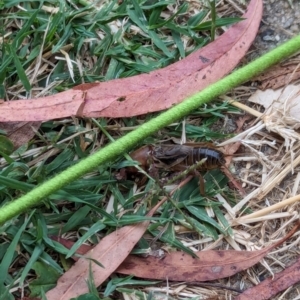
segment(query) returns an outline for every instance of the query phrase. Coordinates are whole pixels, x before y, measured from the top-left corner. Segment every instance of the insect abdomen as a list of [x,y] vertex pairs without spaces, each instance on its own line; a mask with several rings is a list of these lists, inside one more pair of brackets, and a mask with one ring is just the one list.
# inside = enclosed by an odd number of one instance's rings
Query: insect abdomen
[[192,165],[206,158],[206,160],[200,168],[200,169],[205,170],[214,169],[219,167],[223,165],[225,162],[223,153],[217,150],[209,148],[203,147],[199,148],[194,148],[190,153],[187,158],[187,165]]

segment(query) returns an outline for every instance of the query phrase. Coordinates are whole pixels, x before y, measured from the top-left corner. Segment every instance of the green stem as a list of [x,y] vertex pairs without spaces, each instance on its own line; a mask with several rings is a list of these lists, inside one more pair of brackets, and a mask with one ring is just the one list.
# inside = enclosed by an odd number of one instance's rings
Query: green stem
[[238,70],[194,95],[172,108],[153,119],[142,125],[138,128],[100,150],[99,151],[38,186],[31,191],[1,208],[0,213],[0,224],[5,222],[21,213],[23,213],[33,206],[37,204],[51,194],[84,175],[103,163],[114,160],[119,156],[132,149],[135,145],[164,127],[180,119],[189,114],[202,105],[212,100],[245,82],[275,64],[300,50],[300,35],[296,37]]

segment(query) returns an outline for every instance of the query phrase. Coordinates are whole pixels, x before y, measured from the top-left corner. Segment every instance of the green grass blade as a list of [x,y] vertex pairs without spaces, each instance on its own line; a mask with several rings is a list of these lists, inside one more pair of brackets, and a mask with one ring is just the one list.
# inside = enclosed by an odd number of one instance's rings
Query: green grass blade
[[79,226],[82,221],[88,214],[91,210],[91,207],[87,206],[83,206],[74,213],[67,222],[64,226],[62,230],[62,233],[65,233],[69,231],[73,230],[78,226]]
[[185,204],[186,209],[193,215],[200,220],[205,222],[211,225],[217,229],[222,233],[226,234],[226,231],[213,219],[209,217],[204,209],[200,207],[191,205],[190,206],[186,206]]
[[44,250],[44,246],[40,243],[36,245],[32,253],[31,254],[30,258],[26,264],[24,269],[21,275],[20,280],[20,286],[22,286],[26,277],[31,269],[32,269],[33,264],[38,260],[41,254]]
[[12,55],[14,64],[18,75],[26,91],[28,92],[31,90],[31,86],[26,74],[20,61],[17,55],[12,46],[9,46],[9,48],[11,55]]
[[[215,24],[216,28],[224,26],[228,26],[234,24],[243,20],[245,19],[241,18],[218,18],[220,19],[216,19],[216,23]],[[191,28],[194,30],[198,30],[201,31],[210,30],[212,26],[212,21],[207,21]]]
[[101,221],[98,221],[79,239],[76,242],[67,253],[66,258],[68,258],[74,255],[77,249],[90,237],[98,232],[102,230],[106,227]]
[[28,217],[24,222],[15,235],[8,248],[0,264],[0,285],[3,285],[8,275],[8,270],[12,262],[14,255],[14,253],[20,240],[21,236],[28,224],[35,211],[36,210],[32,210],[32,211]]
[[162,27],[172,21],[175,17],[181,13],[187,12],[186,11],[188,7],[188,5],[189,4],[185,3],[184,4],[180,6],[176,13],[171,16],[171,17],[164,21],[158,24],[152,25],[149,26],[150,31],[151,30],[156,29]]
[[33,25],[39,12],[39,9],[37,9],[32,13],[28,14],[30,17],[23,25],[14,38],[14,39],[11,46],[16,52],[22,44],[25,38],[30,34],[32,29],[31,28]]

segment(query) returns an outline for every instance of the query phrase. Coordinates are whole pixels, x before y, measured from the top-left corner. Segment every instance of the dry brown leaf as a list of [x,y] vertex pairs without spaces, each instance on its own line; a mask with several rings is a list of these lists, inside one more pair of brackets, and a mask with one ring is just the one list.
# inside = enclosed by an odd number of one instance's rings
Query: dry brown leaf
[[283,88],[277,90],[273,90],[269,89],[264,91],[258,90],[249,98],[249,101],[255,103],[259,104],[265,107],[268,114],[272,111],[278,110],[287,117],[291,117],[300,122],[300,86],[296,85],[289,85]]
[[265,113],[262,115],[262,119],[267,130],[281,136],[284,140],[284,145],[288,153],[290,153],[292,172],[294,172],[294,161],[298,146],[299,146],[300,136],[297,129],[300,129],[300,86],[289,85],[284,88],[275,91],[271,90],[267,90],[263,92],[259,90],[249,98],[250,101],[263,105],[266,109]]
[[[72,267],[72,268],[62,275],[59,279],[55,288],[47,292],[46,296],[48,300],[68,300],[79,296],[80,295],[88,292],[88,287],[87,282],[89,275],[89,268],[91,268],[94,279],[95,285],[98,286],[103,282],[117,269],[120,264],[129,254],[138,240],[142,237],[149,224],[149,220],[145,222],[130,226],[126,226],[110,234],[101,240],[100,243],[86,253],[85,258],[80,258]],[[89,260],[91,259],[95,260],[103,265],[103,268]]]
[[220,251],[214,250],[202,251],[194,253],[200,258],[196,259],[182,252],[172,252],[168,254],[162,259],[158,259],[154,257],[150,256],[146,258],[130,255],[120,266],[116,271],[117,273],[130,274],[139,277],[151,279],[158,279],[176,281],[206,281],[229,277],[241,271],[249,268],[261,260],[268,252],[282,243],[296,232],[300,226],[300,221],[292,230],[289,234],[280,241],[275,244],[258,251],[244,251],[226,250]]
[[[166,255],[162,258],[158,258],[151,256],[145,258],[134,255],[129,255],[116,271],[118,273],[125,274],[148,279],[156,279],[176,281],[208,281],[231,276],[241,271],[249,268],[258,262],[273,249],[281,244],[295,233],[300,227],[300,221],[284,238],[275,244],[258,251],[241,251],[229,250],[219,251],[215,250],[201,251],[195,253],[200,259],[196,259],[185,253],[181,252],[172,252]],[[74,243],[65,239],[55,238],[67,248],[71,248]],[[76,253],[83,254],[92,247],[83,244]]]
[[[235,133],[239,133],[243,131],[243,129],[245,122],[246,122],[252,119],[253,117],[250,115],[245,115],[243,116],[238,118],[238,120],[236,120],[236,123],[237,127]],[[235,150],[233,153],[231,153],[232,154],[236,152]],[[227,153],[229,154],[231,154],[229,153]]]
[[276,274],[272,277],[268,278],[256,286],[251,288],[250,288],[235,298],[235,300],[264,300],[271,299],[280,292],[285,290],[300,281],[300,258],[298,258],[296,262],[292,265],[281,272]]
[[295,64],[285,66],[281,65],[278,65],[273,67],[268,71],[256,77],[253,81],[259,81],[258,88],[263,90],[270,89],[278,89],[287,85],[296,80],[300,78],[300,70],[294,72],[297,67],[298,67],[298,63],[293,63]]
[[[88,288],[87,281],[89,277],[89,270],[91,269],[93,276],[94,282],[97,287],[102,283],[113,273],[129,254],[135,245],[140,239],[148,227],[150,221],[146,221],[133,225],[129,225],[119,229],[105,237],[93,248],[86,253],[84,257],[79,259],[72,267],[72,268],[62,275],[59,279],[56,287],[46,293],[47,300],[68,300],[88,292]],[[154,207],[149,212],[146,216],[151,217],[154,213],[169,197],[165,197]],[[176,187],[172,193],[179,188],[186,184],[192,177],[190,175]],[[96,260],[104,267],[101,267],[92,261]]]
[[0,130],[4,130],[6,133],[6,135],[14,145],[14,149],[17,149],[21,146],[27,143],[34,137],[36,129],[37,131],[41,124],[41,122],[7,122],[9,123],[0,122]]
[[186,58],[165,68],[145,74],[122,79],[117,79],[106,82],[83,84],[61,93],[47,97],[27,100],[21,100],[5,102],[0,105],[0,121],[29,121],[46,120],[67,117],[73,115],[88,117],[128,117],[166,109],[182,101],[187,97],[192,95],[220,79],[230,72],[239,62],[243,58],[255,37],[259,26],[262,14],[262,0],[251,0],[246,13],[244,16],[245,20],[234,25],[216,40],[205,47],[193,53]]
[[[232,158],[233,155],[237,152],[241,145],[241,142],[234,142],[236,143],[231,143],[226,145],[221,148],[223,149],[222,152],[224,153],[226,162],[226,166],[228,167],[231,162]],[[252,117],[249,115],[245,115],[241,117],[236,121],[236,123],[237,127],[235,131],[236,135],[237,134],[243,131],[243,127],[245,123],[245,122],[249,121]]]

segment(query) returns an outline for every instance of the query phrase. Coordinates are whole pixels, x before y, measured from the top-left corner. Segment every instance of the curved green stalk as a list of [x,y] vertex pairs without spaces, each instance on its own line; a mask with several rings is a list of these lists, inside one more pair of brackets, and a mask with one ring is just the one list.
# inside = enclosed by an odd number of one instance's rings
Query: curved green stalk
[[300,50],[300,35],[296,37],[238,70],[194,95],[177,105],[164,112],[155,118],[142,125],[137,129],[127,134],[118,140],[108,145],[102,149],[40,185],[31,191],[1,208],[0,213],[0,225],[17,215],[24,212],[29,208],[39,203],[41,200],[92,170],[96,167],[106,162],[114,160],[120,155],[132,149],[135,145],[164,127],[184,117],[192,112],[201,105],[210,101],[247,81],[281,60],[295,53]]

